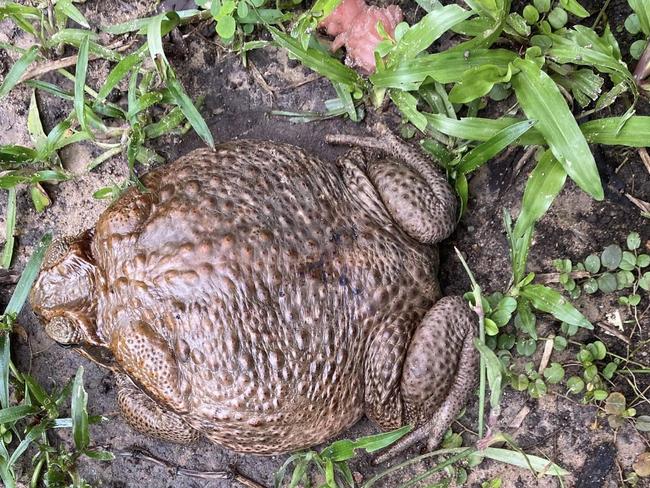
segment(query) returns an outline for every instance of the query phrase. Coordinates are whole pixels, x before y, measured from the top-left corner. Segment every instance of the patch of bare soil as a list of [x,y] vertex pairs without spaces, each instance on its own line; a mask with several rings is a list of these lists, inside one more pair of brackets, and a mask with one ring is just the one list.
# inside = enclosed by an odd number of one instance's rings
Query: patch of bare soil
[[[298,145],[325,159],[333,160],[345,150],[325,144],[324,134],[339,132],[363,133],[368,126],[339,119],[296,126],[285,118],[269,116],[271,109],[322,110],[322,101],[335,96],[327,80],[318,79],[274,47],[250,53],[250,69],[243,68],[239,58],[226,52],[213,41],[211,28],[190,28],[184,42],[167,45],[167,53],[191,96],[206,96],[202,110],[218,142],[242,137],[283,141]],[[503,399],[503,413],[497,427],[511,433],[521,449],[547,457],[573,472],[563,486],[589,488],[622,486],[622,477],[629,472],[636,456],[647,448],[648,440],[628,425],[614,433],[594,407],[582,405],[564,395],[562,388],[557,388],[538,402],[509,389]],[[110,374],[69,351],[64,351],[49,341],[27,306],[19,318],[26,335],[16,334],[13,354],[20,368],[29,372],[48,388],[64,384],[82,363],[85,367],[90,411],[108,416],[108,421],[92,428],[94,442],[116,452],[137,446],[182,467],[216,471],[231,465],[258,482],[271,487],[273,474],[287,456],[261,457],[236,454],[204,441],[188,448],[148,439],[132,431],[118,416],[115,398],[115,383]],[[650,202],[650,181],[637,153],[616,148],[595,148],[606,194],[604,202],[596,202],[569,183],[539,226],[530,258],[530,271],[553,272],[552,259],[567,257],[577,261],[609,244],[623,242],[630,231],[639,231],[645,244],[650,236],[648,223],[624,196],[625,191]],[[443,245],[441,278],[446,294],[464,293],[470,286],[453,251],[454,246],[462,250],[486,292],[504,289],[510,276],[507,245],[502,224],[503,208],[516,215],[530,164],[517,173],[512,170],[524,151],[519,149],[481,169],[471,181],[469,210],[453,236]],[[44,214],[35,214],[24,191],[19,196],[16,269],[21,269],[40,236],[50,229],[56,234],[73,234],[90,226],[108,203],[90,197],[96,189],[125,179],[128,167],[123,157],[114,158],[88,174],[83,168],[98,152],[82,143],[60,154],[67,167],[78,175],[74,180],[46,188],[54,203]],[[196,480],[178,475],[172,470],[128,457],[120,457],[109,463],[83,460],[82,475],[97,487],[228,487],[233,482]],[[29,144],[25,120],[31,91],[21,86],[0,102],[0,144]],[[557,487],[560,482],[550,477],[538,479],[525,470],[487,461],[471,472],[467,486],[479,486],[482,482],[499,476],[505,487]],[[95,26],[111,24],[151,13],[151,3],[108,0],[79,5]],[[182,138],[168,137],[153,147],[170,161],[202,145],[198,137],[192,132]],[[613,309],[620,309],[625,320],[630,317],[614,300],[597,294],[577,302],[591,320],[600,320]],[[47,131],[70,109],[58,100],[42,94],[39,104]],[[434,465],[425,461],[393,477],[379,486],[395,486]],[[600,337],[613,351],[624,351],[622,342],[599,329],[579,334],[578,340]],[[621,25],[629,11],[624,0],[613,0],[607,12],[613,25]],[[476,428],[476,401],[471,401],[457,431]],[[384,469],[371,466],[368,458],[362,457],[352,467],[366,479]],[[0,42],[23,42],[17,31],[4,22],[0,27]],[[105,76],[110,66],[103,61],[91,62],[90,84]],[[351,438],[376,431],[374,427],[365,419],[344,435]],[[549,335],[557,331],[558,323],[540,320],[540,335]],[[48,433],[53,442],[71,443],[66,430]],[[397,128],[395,113],[369,114],[369,119],[381,117]],[[13,61],[0,51],[0,70],[5,74]],[[530,409],[519,426],[509,425],[522,408]],[[6,303],[11,289],[0,291],[0,304]],[[614,388],[627,393],[629,387],[619,380]],[[638,414],[650,414],[647,403],[640,405]],[[594,11],[602,2],[581,2]],[[648,339],[649,328],[645,326],[638,343]],[[648,348],[645,344],[639,360],[647,362]],[[639,107],[638,114],[650,114],[647,103]],[[6,193],[0,193],[0,209],[6,207]],[[4,240],[4,222],[0,221],[0,241]],[[189,7],[188,2],[179,1],[177,8]],[[531,360],[539,362],[542,347]],[[650,384],[641,377],[641,390]],[[623,39],[624,53],[630,40]]]

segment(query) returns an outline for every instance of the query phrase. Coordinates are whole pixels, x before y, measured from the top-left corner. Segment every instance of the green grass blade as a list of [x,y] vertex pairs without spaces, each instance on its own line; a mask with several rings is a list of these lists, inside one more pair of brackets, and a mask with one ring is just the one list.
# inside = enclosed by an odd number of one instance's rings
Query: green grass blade
[[26,301],[32,285],[38,275],[41,263],[44,257],[45,253],[51,242],[52,236],[48,233],[42,237],[36,249],[30,258],[22,273],[9,302],[4,312],[6,314],[18,314]]
[[334,81],[333,85],[338,96],[342,107],[344,108],[349,117],[351,121],[357,122],[358,120],[357,111],[348,86],[342,84]]
[[91,29],[87,21],[83,15],[74,5],[71,0],[58,0],[55,6],[55,9],[59,9],[63,14],[77,23],[88,29]]
[[[427,119],[431,127],[443,133],[452,137],[457,137],[465,140],[482,141],[480,142],[488,141],[500,131],[524,121],[523,119],[504,117],[497,119],[493,119],[470,117],[455,119],[438,114],[426,114]],[[545,140],[535,127],[532,127],[518,139],[515,143],[519,145],[541,145],[545,144]]]
[[173,75],[168,76],[167,86],[175,104],[180,108],[190,124],[197,133],[210,148],[215,149],[214,140],[211,132],[204,119],[196,108],[180,83]]
[[90,441],[88,416],[87,409],[87,402],[88,396],[83,385],[83,379],[84,369],[81,365],[77,371],[73,384],[71,400],[71,412],[73,436],[76,448],[80,451],[84,451],[88,446]]
[[532,228],[535,224],[546,212],[550,207],[553,201],[563,188],[566,180],[567,175],[562,166],[553,155],[551,151],[546,151],[531,174],[526,184],[522,204],[522,208],[513,231],[516,238],[521,238],[529,228]]
[[306,66],[316,72],[326,77],[333,82],[338,82],[353,87],[361,84],[361,80],[358,74],[352,69],[344,65],[339,61],[333,57],[312,48],[303,48],[299,40],[293,38],[283,33],[274,27],[268,26],[268,29],[276,43],[289,52],[290,56],[300,61]]
[[33,414],[37,413],[40,409],[39,407],[31,405],[19,405],[15,406],[4,408],[0,410],[0,424],[8,424],[13,423],[21,419]]
[[575,181],[578,186],[597,200],[603,200],[604,194],[596,163],[585,138],[559,89],[553,80],[532,61],[518,58],[514,63],[514,67],[521,71],[513,77],[512,82],[518,100],[527,117],[538,121],[536,128],[545,138],[552,152],[562,165],[569,176]]
[[47,137],[43,128],[36,98],[35,90],[33,90],[31,95],[29,108],[28,111],[27,126],[30,137],[37,148],[43,144],[44,144]]
[[14,247],[14,237],[16,221],[16,188],[10,188],[8,192],[8,201],[6,215],[6,229],[5,233],[6,237],[6,241],[3,249],[2,260],[0,264],[3,268],[8,269],[11,265]]
[[544,285],[536,284],[530,284],[523,287],[520,291],[521,296],[527,298],[536,309],[553,315],[557,320],[588,329],[593,329],[593,325],[564,297],[559,292]]
[[371,76],[370,80],[375,88],[397,88],[409,91],[417,90],[424,80],[429,77],[440,83],[450,83],[460,81],[467,70],[487,65],[493,65],[504,71],[508,70],[508,66],[517,56],[515,52],[503,49],[477,49],[469,51],[446,51],[434,54],[423,55],[413,59],[406,59],[389,68],[380,71]]
[[418,99],[410,93],[399,90],[390,90],[390,97],[405,118],[422,132],[426,131],[427,125],[427,119],[417,108]]
[[0,405],[3,409],[9,407],[9,375],[10,353],[10,337],[7,331],[0,332]]
[[589,143],[609,145],[620,145],[640,148],[647,147],[650,143],[650,116],[631,116],[621,128],[622,117],[612,117],[594,120],[584,123],[580,127],[586,138]]
[[2,98],[18,84],[21,78],[38,55],[38,47],[34,45],[19,58],[9,71],[5,77],[4,80],[0,86],[0,99]]
[[74,88],[74,107],[77,118],[83,130],[88,132],[85,110],[85,100],[84,89],[87,75],[89,46],[90,39],[87,35],[81,42],[79,49],[77,65],[76,66]]
[[459,164],[458,171],[462,173],[466,174],[475,170],[497,155],[507,147],[512,144],[530,129],[537,122],[529,120],[516,123],[501,130],[488,140],[473,149],[465,155]]
[[133,53],[123,58],[113,69],[112,69],[98,93],[96,102],[101,102],[108,96],[118,83],[128,75],[130,71],[142,61],[142,56],[137,53]]
[[391,66],[405,59],[411,59],[416,57],[420,53],[428,48],[445,33],[457,24],[472,16],[472,12],[463,9],[457,5],[452,4],[436,10],[424,16],[420,21],[409,28],[390,53],[387,65]]
[[37,439],[39,439],[48,428],[49,426],[47,422],[44,421],[39,424],[31,428],[27,434],[13,452],[8,462],[10,466],[14,465],[29,446],[33,442]]
[[507,449],[489,447],[479,452],[486,457],[501,462],[527,469],[533,468],[538,473],[554,476],[566,476],[572,473],[546,459]]
[[169,133],[183,123],[185,116],[180,108],[181,107],[174,107],[169,113],[164,116],[157,122],[147,125],[144,129],[145,137],[148,139],[153,139]]
[[162,78],[165,79],[168,73],[168,68],[170,64],[165,54],[162,42],[162,38],[176,26],[180,21],[180,17],[174,12],[166,12],[151,18],[147,26],[147,43],[151,58],[157,67]]

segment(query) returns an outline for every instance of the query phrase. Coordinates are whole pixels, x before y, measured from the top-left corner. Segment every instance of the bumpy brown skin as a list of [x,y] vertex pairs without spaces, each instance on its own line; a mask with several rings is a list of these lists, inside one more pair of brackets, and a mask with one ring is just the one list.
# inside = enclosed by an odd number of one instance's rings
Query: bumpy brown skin
[[112,357],[111,368],[118,372],[119,404],[128,422],[141,431],[169,441],[189,443],[200,434],[235,451],[268,454],[291,451],[323,442],[356,422],[364,413],[386,430],[411,422],[422,426],[407,444],[426,436],[435,444],[460,408],[472,383],[476,357],[471,342],[474,325],[469,311],[459,298],[442,299],[436,278],[438,255],[434,244],[453,230],[456,202],[444,179],[416,154],[392,138],[359,140],[342,136],[334,139],[392,150],[403,163],[390,159],[367,163],[358,148],[335,165],[313,158],[298,148],[280,143],[241,140],[220,145],[214,152],[200,149],[143,177],[147,192],[130,189],[102,215],[94,230],[53,247],[31,295],[31,304],[54,339],[80,346],[80,351],[92,357],[91,346]]

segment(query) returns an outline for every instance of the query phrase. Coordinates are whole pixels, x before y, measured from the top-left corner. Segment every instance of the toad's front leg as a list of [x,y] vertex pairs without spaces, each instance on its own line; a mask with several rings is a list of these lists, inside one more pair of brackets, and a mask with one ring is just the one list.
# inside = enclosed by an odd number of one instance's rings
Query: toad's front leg
[[118,405],[123,417],[131,427],[144,434],[169,442],[181,444],[190,444],[198,439],[199,433],[187,424],[180,415],[162,408],[135,385],[127,375],[117,373],[116,377],[118,388]]

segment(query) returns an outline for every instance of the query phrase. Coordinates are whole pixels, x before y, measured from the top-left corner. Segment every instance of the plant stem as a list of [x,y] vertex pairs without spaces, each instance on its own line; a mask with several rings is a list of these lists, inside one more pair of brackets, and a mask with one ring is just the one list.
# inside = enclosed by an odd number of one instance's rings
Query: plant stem
[[[469,277],[472,284],[472,291],[474,295],[475,306],[474,310],[477,314],[479,319],[479,339],[484,345],[485,341],[485,332],[484,311],[482,305],[482,301],[481,290],[464,258],[458,249],[454,248],[456,253]],[[483,355],[480,355],[479,376],[479,394],[478,417],[478,435],[479,439],[483,437],[484,433],[485,400],[486,388],[486,364]]]

